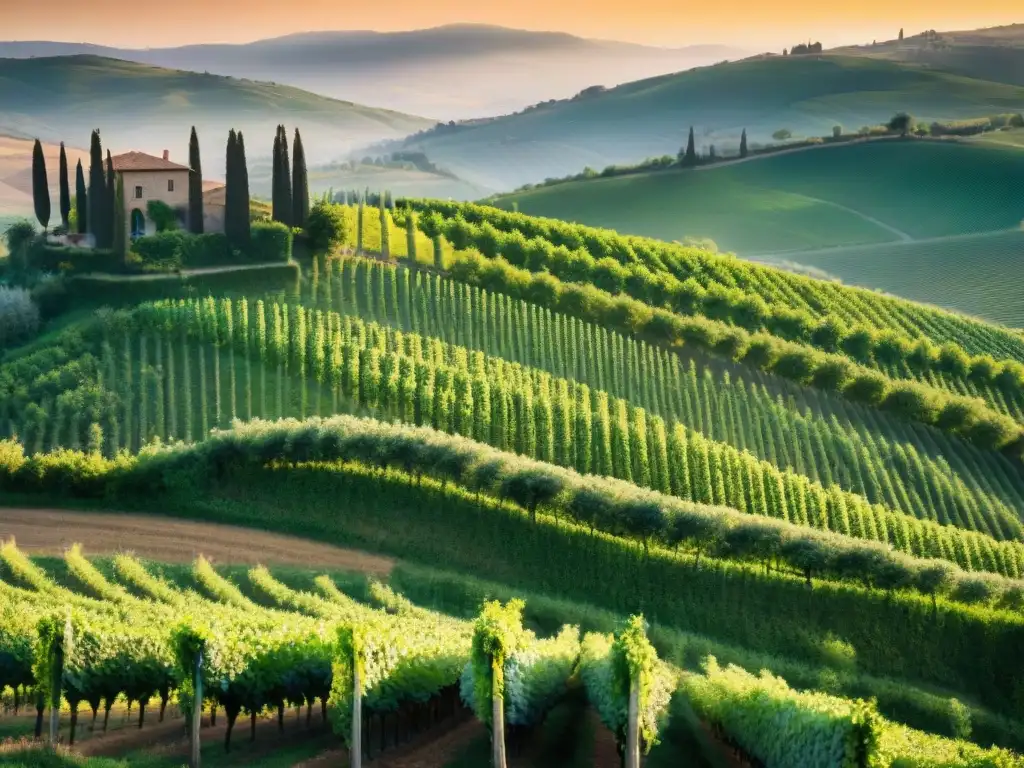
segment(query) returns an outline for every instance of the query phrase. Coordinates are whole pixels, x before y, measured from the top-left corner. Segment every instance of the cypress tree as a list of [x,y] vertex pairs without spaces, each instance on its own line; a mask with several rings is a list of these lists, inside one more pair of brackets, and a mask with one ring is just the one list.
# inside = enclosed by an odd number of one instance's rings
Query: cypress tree
[[237,135],[237,167],[239,194],[238,203],[238,215],[240,242],[244,245],[248,244],[250,237],[250,199],[249,180],[245,150],[244,137],[240,130]]
[[89,200],[81,160],[79,160],[76,169],[76,202],[77,224],[78,234],[85,234],[88,230],[88,218],[89,220],[88,206]]
[[745,127],[740,135],[740,157],[747,157],[747,130]]
[[292,188],[292,200],[293,210],[291,220],[292,226],[304,228],[308,219],[310,206],[307,168],[305,155],[300,133],[296,127],[292,149],[293,153],[292,171],[293,175]]
[[113,231],[112,246],[115,254],[122,259],[127,259],[127,223],[125,219],[124,189],[123,176],[118,176],[116,180],[116,187],[114,201]]
[[45,159],[40,141],[36,138],[33,149],[32,172],[33,200],[36,217],[45,232],[48,226],[51,210],[51,203],[46,170]]
[[115,244],[115,230],[114,232],[116,214],[115,210],[116,184],[116,175],[114,171],[111,154],[108,148],[106,163],[106,182],[104,204],[105,227],[106,227],[104,248],[113,248]]
[[226,147],[225,232],[225,236],[233,243],[238,241],[238,225],[236,220],[237,200],[239,193],[236,165],[237,155],[236,149],[237,137],[235,130],[230,129]]
[[202,171],[200,149],[196,130],[193,125],[191,132],[189,147],[189,165],[190,169],[189,186],[189,231],[195,234],[202,234],[204,230],[204,209],[202,185]]
[[66,232],[69,228],[69,221],[71,206],[67,157],[64,143],[61,141],[60,148],[59,171],[59,202],[62,225]]
[[291,168],[286,130],[283,124],[280,129],[281,196],[280,221],[290,227],[292,223],[292,214],[293,210]]
[[106,191],[100,135],[98,130],[93,130],[91,137],[89,181],[88,194],[88,214],[87,231],[94,237],[96,247],[102,247],[105,242],[106,234],[104,212],[106,207],[104,202]]
[[281,177],[282,173],[281,152],[281,144],[282,126],[278,124],[275,134],[272,153],[272,220],[282,222],[282,198]]
[[691,167],[697,165],[697,158],[695,148],[694,128],[691,126],[689,130],[688,139],[685,152],[681,158],[680,157],[681,163],[684,167]]

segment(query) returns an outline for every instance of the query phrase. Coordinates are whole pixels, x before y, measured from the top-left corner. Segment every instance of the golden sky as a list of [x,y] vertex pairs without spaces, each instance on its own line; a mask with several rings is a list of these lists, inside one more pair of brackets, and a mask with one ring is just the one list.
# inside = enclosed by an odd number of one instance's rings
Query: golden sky
[[826,47],[894,38],[902,26],[908,35],[929,28],[941,30],[967,29],[1024,21],[1022,0],[930,0],[831,2],[819,0],[725,0],[721,2],[687,2],[683,0],[490,0],[394,0],[372,3],[331,0],[179,0],[167,4],[129,0],[0,0],[0,40],[60,40],[130,47],[153,47],[205,42],[241,42],[308,30],[369,29],[384,31],[420,28],[460,22],[483,23],[538,30],[561,30],[584,36],[672,46],[706,43],[725,43],[772,50],[807,38],[820,39]]

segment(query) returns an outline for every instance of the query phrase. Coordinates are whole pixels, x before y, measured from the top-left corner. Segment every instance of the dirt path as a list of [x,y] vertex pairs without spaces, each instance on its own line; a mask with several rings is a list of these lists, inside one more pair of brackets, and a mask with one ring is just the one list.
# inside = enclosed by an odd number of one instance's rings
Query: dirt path
[[239,271],[266,269],[279,267],[288,262],[271,262],[269,263],[262,263],[205,267],[186,269],[175,272],[120,275],[113,275],[105,273],[86,273],[78,276],[96,281],[113,282],[144,282],[177,279],[193,276],[224,273]]
[[21,550],[34,554],[59,554],[72,543],[80,543],[88,555],[100,555],[128,551],[145,558],[167,562],[190,562],[200,553],[220,564],[246,564],[289,565],[336,568],[387,577],[395,562],[388,558],[295,537],[218,524],[174,519],[154,515],[78,512],[74,511],[0,508],[0,540],[14,537]]
[[[432,730],[423,733],[415,740],[392,751],[387,751],[367,762],[375,768],[443,768],[449,762],[455,758],[474,740],[485,734],[484,726],[474,718],[469,718],[456,723],[446,731]],[[329,749],[314,758],[296,764],[291,768],[333,768],[348,764],[348,752],[343,748]]]
[[587,713],[594,735],[594,768],[619,768],[621,763],[614,735],[602,721],[594,709],[588,708]]

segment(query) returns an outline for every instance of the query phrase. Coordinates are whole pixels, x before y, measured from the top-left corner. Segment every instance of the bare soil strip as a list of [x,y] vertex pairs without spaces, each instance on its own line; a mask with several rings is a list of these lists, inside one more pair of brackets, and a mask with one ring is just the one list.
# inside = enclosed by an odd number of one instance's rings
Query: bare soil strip
[[49,510],[0,508],[0,541],[14,537],[20,549],[31,554],[60,554],[73,543],[80,543],[87,555],[106,555],[127,551],[144,558],[167,562],[191,562],[199,553],[219,564],[246,564],[289,565],[355,571],[386,578],[395,562],[388,558],[300,538],[240,527],[147,515]]

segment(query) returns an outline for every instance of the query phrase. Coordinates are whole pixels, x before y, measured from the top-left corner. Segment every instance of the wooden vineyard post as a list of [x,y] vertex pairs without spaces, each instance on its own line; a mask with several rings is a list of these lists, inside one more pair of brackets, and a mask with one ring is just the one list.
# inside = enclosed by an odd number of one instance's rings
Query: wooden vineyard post
[[627,736],[625,768],[640,768],[639,720],[639,683],[635,675],[631,675],[628,707]]
[[503,662],[503,661],[496,653],[492,659],[492,673],[493,677],[492,690],[492,734],[493,768],[506,768],[506,761],[504,727]]
[[195,657],[193,676],[193,687],[194,695],[191,715],[190,744],[190,768],[200,768],[201,760],[201,742],[200,733],[203,697],[201,671],[202,663],[202,652],[200,648]]
[[357,651],[353,656],[353,693],[350,754],[349,768],[361,768],[362,758],[362,713],[360,665],[356,657]]

